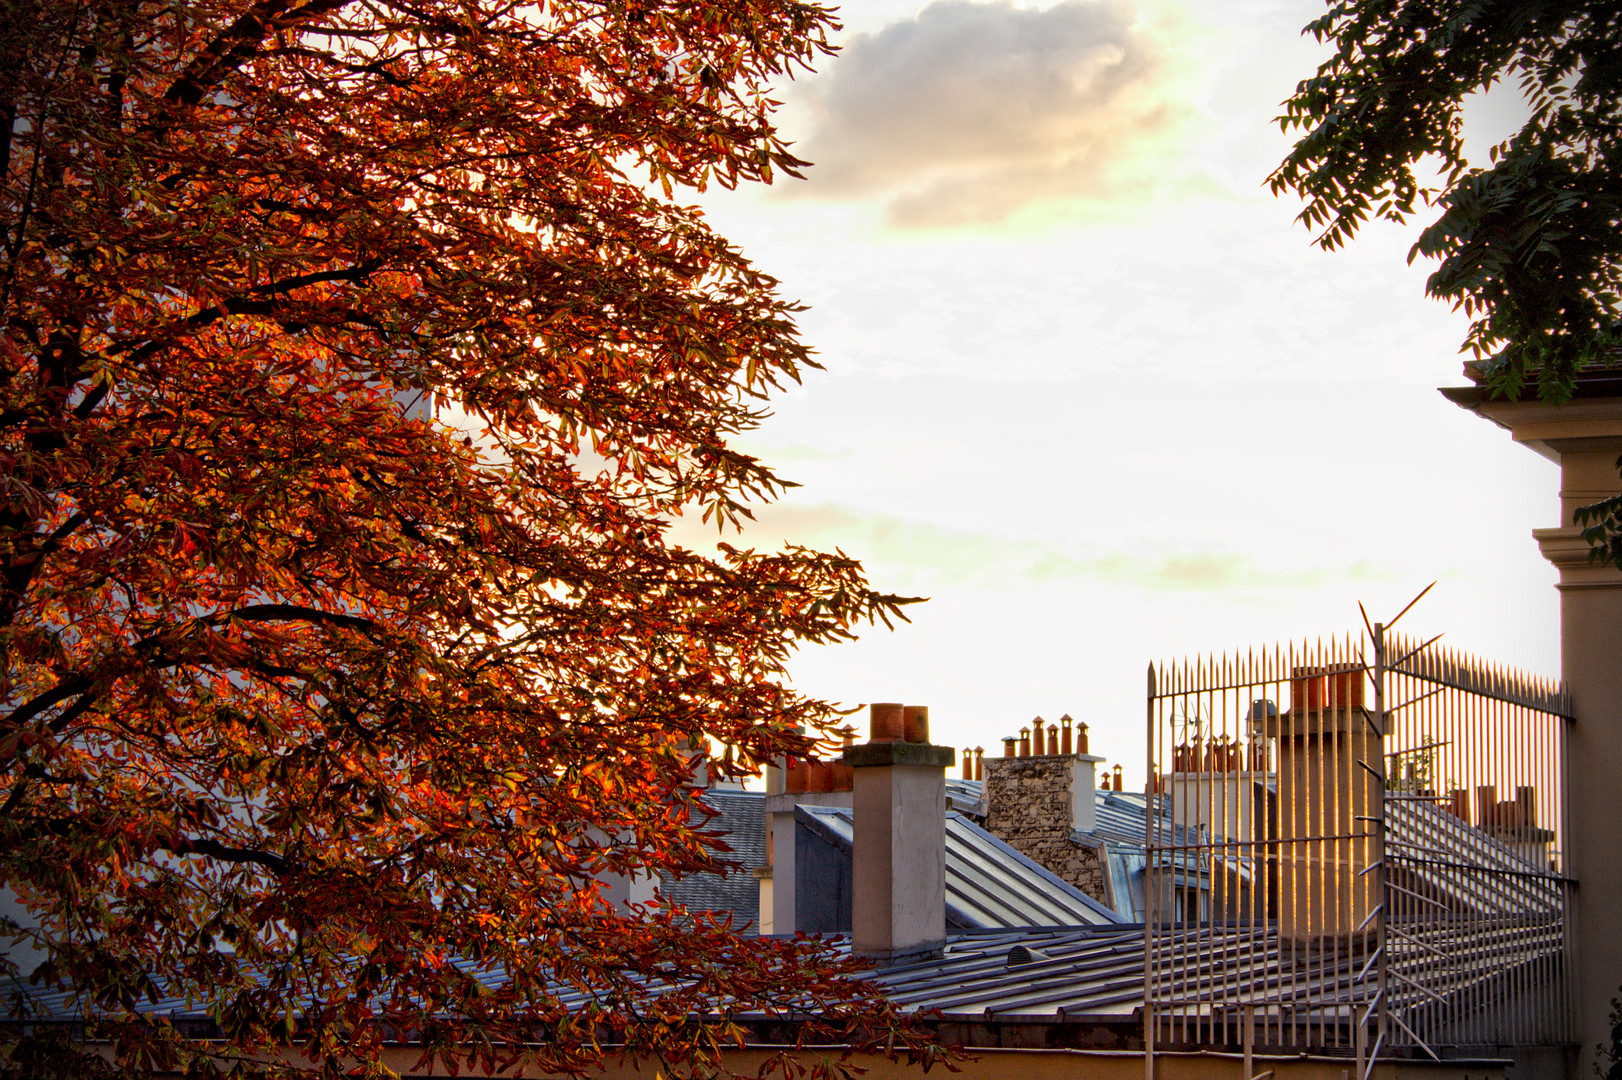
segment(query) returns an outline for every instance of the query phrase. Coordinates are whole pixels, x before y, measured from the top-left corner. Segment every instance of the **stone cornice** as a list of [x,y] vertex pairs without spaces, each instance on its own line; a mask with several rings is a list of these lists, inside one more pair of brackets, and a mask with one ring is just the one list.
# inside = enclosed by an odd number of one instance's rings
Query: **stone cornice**
[[1568,527],[1533,529],[1533,535],[1542,553],[1560,572],[1561,579],[1559,585],[1561,589],[1622,588],[1622,571],[1612,565],[1595,564],[1590,558],[1591,546],[1582,536],[1582,528]]
[[1465,388],[1444,388],[1441,392],[1457,404],[1508,429],[1514,439],[1553,461],[1560,462],[1562,451],[1611,443],[1622,438],[1622,397],[1596,397],[1571,400],[1559,406],[1536,400],[1511,401],[1491,397],[1478,387]]

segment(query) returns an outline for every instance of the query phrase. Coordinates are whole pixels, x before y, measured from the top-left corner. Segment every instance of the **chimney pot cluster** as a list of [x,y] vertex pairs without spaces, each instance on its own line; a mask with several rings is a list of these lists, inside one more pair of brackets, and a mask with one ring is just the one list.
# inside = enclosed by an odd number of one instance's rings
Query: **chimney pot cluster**
[[1173,748],[1172,772],[1222,773],[1246,771],[1268,772],[1271,760],[1265,738],[1255,738],[1247,748],[1241,740],[1227,735],[1217,738],[1182,743]]
[[983,763],[984,747],[971,748],[965,747],[963,751],[963,779],[970,781],[979,781],[984,779],[984,770]]
[[929,744],[930,739],[928,706],[918,705],[905,705],[898,703],[877,703],[870,706],[870,743],[888,743],[901,742],[921,744]]
[[[1537,798],[1535,786],[1518,786],[1514,800],[1498,800],[1496,785],[1481,785],[1476,790],[1476,824],[1484,830],[1499,829],[1518,829],[1537,825]],[[1468,822],[1468,792],[1456,790],[1451,793],[1450,811]]]
[[1291,710],[1295,712],[1312,712],[1361,707],[1364,703],[1364,673],[1362,668],[1342,669],[1300,667],[1292,670],[1291,695]]
[[1088,725],[1076,722],[1068,713],[1056,722],[1048,722],[1038,715],[1029,727],[1021,727],[1018,736],[1003,737],[1004,757],[1054,756],[1078,754],[1088,755]]
[[785,772],[785,790],[792,794],[852,791],[853,775],[852,767],[842,761],[824,761],[814,757],[806,759],[789,758]]

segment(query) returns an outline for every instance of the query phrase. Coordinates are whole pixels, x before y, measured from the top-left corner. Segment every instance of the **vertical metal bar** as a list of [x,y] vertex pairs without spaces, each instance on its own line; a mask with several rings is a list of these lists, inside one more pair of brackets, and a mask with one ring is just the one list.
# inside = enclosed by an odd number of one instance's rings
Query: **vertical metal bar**
[[[1561,964],[1563,997],[1561,1012],[1561,1041],[1570,1042],[1575,1028],[1575,1017],[1577,952],[1575,937],[1577,893],[1574,887],[1564,881],[1559,883],[1561,916],[1565,946]],[[1569,851],[1569,810],[1568,795],[1569,761],[1567,753],[1569,727],[1574,721],[1569,694],[1562,683],[1561,694],[1565,708],[1565,715],[1554,720],[1559,759],[1557,776],[1558,812],[1552,823],[1557,828],[1558,868],[1562,878],[1570,878]]]
[[[1388,886],[1388,865],[1385,860],[1387,852],[1385,821],[1385,793],[1389,783],[1388,775],[1377,786],[1369,816],[1376,819],[1368,824],[1372,833],[1378,869],[1374,870],[1381,906],[1375,924],[1375,945],[1377,952],[1378,1045],[1388,1039],[1389,981],[1389,937],[1387,931],[1387,921],[1390,915],[1392,891]],[[1374,682],[1374,713],[1376,732],[1382,749],[1380,767],[1382,774],[1387,768],[1384,736],[1388,727],[1386,691],[1388,658],[1383,624],[1376,622],[1374,628],[1375,677]]]
[[[1288,868],[1281,885],[1281,896],[1285,895],[1284,882],[1289,885],[1285,902],[1289,906],[1292,926],[1299,926],[1303,919],[1296,876],[1301,848],[1295,802],[1299,783],[1290,784],[1290,805],[1286,808],[1281,805],[1281,813],[1289,815],[1290,827],[1286,843],[1281,846],[1281,867]],[[1307,722],[1307,706],[1305,701],[1296,702],[1294,675],[1298,660],[1305,665],[1305,641],[1299,655],[1292,640],[1290,644],[1291,714],[1297,714],[1290,729]],[[1287,938],[1290,962],[1289,1000],[1293,1001],[1297,995],[1302,961],[1306,960],[1299,935],[1293,933]],[[1284,1014],[1288,1017],[1288,1044],[1294,1048],[1300,1042],[1300,1031],[1292,1010]],[[1298,755],[1292,754],[1292,770],[1303,775]]]
[[[1146,1080],[1155,1080],[1155,976],[1158,963],[1153,915],[1154,855],[1156,836],[1156,817],[1151,784],[1146,781],[1144,899],[1144,999],[1143,1012]],[[1146,725],[1146,762],[1151,776],[1158,774],[1158,758],[1156,753],[1157,719],[1157,682],[1155,665],[1151,661],[1147,670]]]
[[[1314,1004],[1313,979],[1322,980],[1326,959],[1328,896],[1327,861],[1333,846],[1319,839],[1312,844],[1309,867],[1309,907],[1314,908],[1310,917],[1312,957],[1309,961],[1309,980],[1306,988],[1309,1008]],[[1331,770],[1327,754],[1323,753],[1327,709],[1331,707],[1333,680],[1325,680],[1313,717],[1315,738],[1319,752],[1311,755],[1310,760],[1315,774],[1310,792],[1317,794],[1317,798],[1308,797],[1308,810],[1314,817],[1315,834],[1319,837],[1334,835],[1328,831],[1333,810],[1328,796],[1328,782]],[[1308,1045],[1322,1046],[1322,1012],[1315,1009],[1308,1013]],[[1320,635],[1316,649],[1317,668],[1326,667],[1328,658]],[[1319,1029],[1314,1031],[1311,1022],[1316,1015]]]
[[[1476,784],[1496,785],[1499,781],[1495,748],[1486,734],[1489,718],[1486,714],[1487,700],[1480,694],[1461,694],[1467,705],[1463,710],[1467,727],[1467,744],[1481,763]],[[1471,970],[1485,963],[1487,951],[1484,939],[1490,932],[1486,913],[1487,905],[1477,900],[1474,910],[1467,911],[1466,958]],[[1478,1016],[1484,1014],[1490,1001],[1485,988],[1478,983],[1469,994]],[[1482,805],[1478,798],[1477,826],[1484,833],[1490,828],[1491,809]],[[1479,678],[1486,673],[1477,671],[1475,675]],[[1467,669],[1462,662],[1457,668]]]
[[1353,1034],[1355,1049],[1355,1076],[1362,1080],[1367,1075],[1367,1065],[1366,1060],[1368,1051],[1366,1029],[1366,1022],[1359,1009],[1354,1004],[1353,1011]]
[[1255,1074],[1253,1061],[1254,1043],[1254,1006],[1247,1003],[1242,1007],[1243,1043],[1243,1072],[1244,1080],[1252,1080]]

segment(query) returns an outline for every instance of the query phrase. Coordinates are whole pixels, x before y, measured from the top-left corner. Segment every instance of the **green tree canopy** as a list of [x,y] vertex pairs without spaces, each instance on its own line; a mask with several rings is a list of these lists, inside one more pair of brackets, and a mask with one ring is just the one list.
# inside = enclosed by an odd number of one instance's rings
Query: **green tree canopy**
[[[1339,0],[1305,30],[1336,50],[1285,104],[1281,125],[1303,134],[1269,181],[1275,193],[1294,191],[1307,201],[1301,216],[1327,250],[1340,247],[1373,217],[1402,223],[1417,213],[1436,214],[1410,253],[1441,260],[1426,286],[1431,296],[1452,301],[1473,318],[1465,346],[1482,362],[1485,381],[1511,398],[1531,388],[1547,400],[1569,397],[1579,368],[1599,362],[1618,344],[1618,277],[1622,261],[1622,6],[1585,0]],[[1518,132],[1494,150],[1488,168],[1464,158],[1461,113],[1467,96],[1502,83],[1517,85],[1530,104],[1530,116]],[[1441,181],[1431,187],[1422,180],[1438,162]]]

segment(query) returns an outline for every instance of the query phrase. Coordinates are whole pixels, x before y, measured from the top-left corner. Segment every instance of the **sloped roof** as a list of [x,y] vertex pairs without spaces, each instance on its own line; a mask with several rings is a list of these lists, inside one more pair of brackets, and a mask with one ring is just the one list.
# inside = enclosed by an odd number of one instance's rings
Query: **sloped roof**
[[[955,810],[946,815],[946,900],[948,921],[959,927],[986,928],[1105,925],[1122,922],[1120,916],[992,835]],[[854,813],[848,808],[800,806],[808,823],[847,852],[851,851]]]
[[1141,847],[1145,844],[1145,821],[1147,809],[1147,797],[1141,793],[1098,789],[1095,793],[1095,827],[1090,834],[1084,834],[1098,839]]
[[736,925],[754,928],[759,918],[759,883],[750,871],[767,864],[766,831],[762,792],[755,791],[725,791],[712,789],[704,793],[704,801],[719,814],[709,822],[709,829],[724,833],[724,841],[732,850],[726,859],[739,863],[740,868],[728,874],[696,873],[677,878],[661,875],[660,892],[666,899],[695,911],[734,914]]
[[946,1018],[960,1019],[1060,1021],[1090,1019],[1130,1019],[1144,1000],[1144,936],[1142,926],[1112,925],[1067,930],[970,932],[952,935],[941,957],[884,969],[870,976],[885,988],[891,1000],[906,1009],[939,1009]]
[[[973,930],[950,934],[939,957],[910,961],[867,973],[902,1010],[938,1009],[943,1019],[1043,1023],[1128,1021],[1143,1007],[1145,983],[1145,929],[1140,923],[1065,928]],[[1299,1021],[1342,1014],[1374,992],[1364,956],[1348,954],[1317,956],[1309,977],[1301,979],[1297,954],[1267,925],[1244,928],[1203,926],[1158,929],[1157,934],[1172,936],[1171,947],[1192,962],[1156,976],[1163,994],[1173,990],[1186,1007],[1220,1010],[1239,1000]],[[1545,978],[1557,977],[1564,928],[1558,918],[1518,927],[1513,948],[1501,948],[1484,955],[1469,947],[1469,932],[1444,927],[1422,946],[1434,952],[1444,948],[1450,962],[1429,991],[1395,981],[1387,989],[1394,1005],[1404,1011],[1423,1005],[1436,994],[1449,998],[1487,993],[1511,971],[1534,964]],[[38,1020],[82,1020],[84,1006],[68,991],[31,992]],[[137,1008],[143,1014],[206,1022],[207,1007],[181,998],[162,996]],[[455,958],[451,962],[494,990],[504,982],[505,972]],[[567,1009],[586,1004],[584,991],[557,986],[559,1002]],[[848,950],[848,937],[835,943]]]
[[1511,915],[1558,912],[1562,897],[1560,877],[1530,862],[1505,844],[1426,798],[1389,797],[1385,802],[1388,852],[1394,868],[1408,876],[1409,883],[1453,909],[1488,915]]

